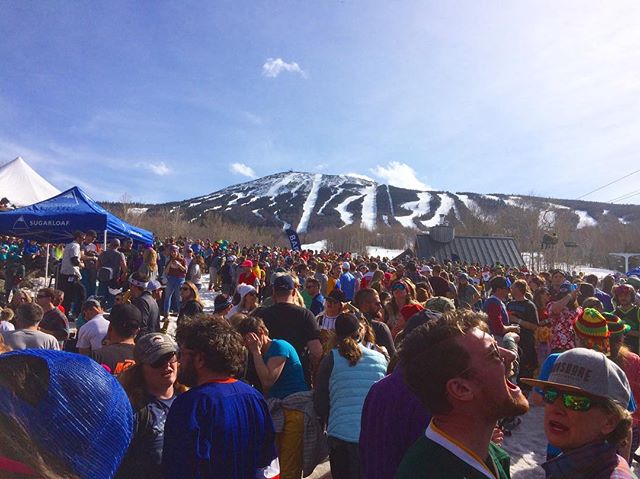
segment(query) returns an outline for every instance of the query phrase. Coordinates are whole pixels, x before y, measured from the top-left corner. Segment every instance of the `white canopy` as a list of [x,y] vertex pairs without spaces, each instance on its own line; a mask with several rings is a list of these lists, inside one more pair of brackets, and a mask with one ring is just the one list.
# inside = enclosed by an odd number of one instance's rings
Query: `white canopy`
[[61,192],[40,175],[24,161],[20,156],[5,164],[0,167],[0,197],[6,197],[10,203],[18,207],[27,206],[48,199],[61,193]]

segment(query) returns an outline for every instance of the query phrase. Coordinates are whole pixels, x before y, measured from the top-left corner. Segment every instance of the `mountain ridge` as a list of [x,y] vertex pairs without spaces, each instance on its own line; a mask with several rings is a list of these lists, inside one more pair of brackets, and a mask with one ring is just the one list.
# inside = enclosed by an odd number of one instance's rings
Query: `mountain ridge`
[[413,190],[380,183],[357,176],[286,171],[229,186],[214,192],[185,200],[152,205],[143,210],[151,214],[162,209],[180,210],[189,221],[197,221],[212,212],[234,221],[241,221],[252,225],[287,229],[291,227],[302,233],[330,227],[342,228],[354,224],[371,231],[397,226],[425,231],[445,220],[453,224],[464,223],[471,218],[489,218],[508,210],[515,212],[538,210],[540,223],[552,227],[559,215],[566,221],[573,221],[577,230],[613,221],[623,225],[640,223],[640,205],[622,205],[607,203],[500,193],[488,194],[431,190]]

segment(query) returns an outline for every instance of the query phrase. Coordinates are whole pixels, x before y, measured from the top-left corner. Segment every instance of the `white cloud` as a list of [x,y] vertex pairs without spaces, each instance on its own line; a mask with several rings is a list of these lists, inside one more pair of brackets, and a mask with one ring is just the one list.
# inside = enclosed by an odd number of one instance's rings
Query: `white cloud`
[[306,72],[295,62],[288,63],[280,58],[274,59],[269,57],[262,67],[262,72],[263,76],[271,78],[275,78],[279,76],[283,71],[293,73],[298,73],[302,78],[307,78]]
[[368,176],[358,173],[347,173],[344,175],[348,176],[366,180],[369,181],[375,182],[375,180]]
[[430,187],[417,178],[416,174],[413,168],[405,163],[401,163],[396,161],[393,161],[384,166],[379,165],[370,170],[374,175],[380,178],[386,183],[390,185],[402,188],[418,190],[427,190],[431,189]]
[[172,170],[162,161],[158,163],[151,163],[147,165],[150,171],[156,175],[160,176],[164,176],[169,174]]
[[242,163],[233,163],[230,167],[230,172],[238,174],[251,178],[255,178],[256,176],[255,171],[249,166]]

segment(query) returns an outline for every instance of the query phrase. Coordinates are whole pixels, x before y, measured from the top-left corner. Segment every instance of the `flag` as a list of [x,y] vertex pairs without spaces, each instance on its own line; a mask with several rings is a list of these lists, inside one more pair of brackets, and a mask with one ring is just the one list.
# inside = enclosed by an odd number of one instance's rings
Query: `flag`
[[301,244],[298,235],[296,231],[291,229],[287,229],[285,232],[287,235],[291,245],[291,249],[294,251],[301,251]]

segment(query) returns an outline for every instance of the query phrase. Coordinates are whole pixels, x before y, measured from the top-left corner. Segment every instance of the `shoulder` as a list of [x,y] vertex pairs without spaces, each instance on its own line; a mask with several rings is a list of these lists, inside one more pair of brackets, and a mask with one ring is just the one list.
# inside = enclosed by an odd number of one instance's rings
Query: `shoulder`
[[399,479],[422,478],[442,478],[459,477],[454,472],[460,461],[457,457],[445,449],[429,439],[423,436],[414,443],[407,451],[403,458],[395,477]]

